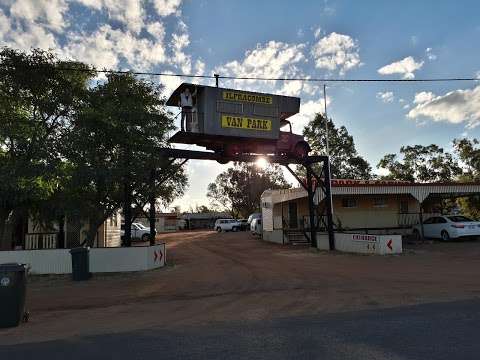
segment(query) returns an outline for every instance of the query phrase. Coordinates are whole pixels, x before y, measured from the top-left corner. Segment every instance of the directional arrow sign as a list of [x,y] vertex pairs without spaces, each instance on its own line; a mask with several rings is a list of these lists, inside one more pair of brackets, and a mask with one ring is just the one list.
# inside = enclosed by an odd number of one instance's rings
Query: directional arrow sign
[[156,262],[158,258],[159,261],[161,261],[163,257],[163,254],[161,250],[158,250],[158,252],[156,251],[154,251],[154,262]]
[[390,250],[393,250],[392,244],[392,240],[390,239],[389,241],[388,239],[387,246]]

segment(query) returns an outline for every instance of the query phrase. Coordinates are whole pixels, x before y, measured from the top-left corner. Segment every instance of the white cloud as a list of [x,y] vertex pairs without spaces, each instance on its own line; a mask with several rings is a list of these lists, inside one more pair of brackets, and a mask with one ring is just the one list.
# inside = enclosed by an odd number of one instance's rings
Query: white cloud
[[[325,108],[323,98],[318,101],[310,100],[306,102],[301,104],[299,113],[289,118],[292,124],[292,128],[293,132],[298,134],[302,134],[304,128],[308,123],[310,121],[314,118],[316,114],[321,113],[323,114]],[[331,102],[331,98],[327,96],[327,107]]]
[[[290,44],[271,40],[264,44],[257,44],[255,48],[245,52],[243,59],[231,61],[214,69],[216,73],[226,76],[247,77],[276,78],[290,77],[307,77],[301,69],[300,65],[306,62],[303,52],[306,44]],[[235,87],[247,87],[253,91],[269,92],[293,95],[299,95],[301,91],[312,91],[313,87],[301,81],[297,82],[264,81],[250,80],[236,80],[232,81],[224,81],[224,85]]]
[[157,40],[155,41],[163,42],[165,35],[165,28],[163,24],[159,22],[154,22],[147,24],[146,28],[149,34],[150,34]]
[[141,0],[75,0],[85,6],[86,6],[99,11],[105,9],[108,15],[111,19],[116,20],[126,25],[128,29],[136,33],[139,33],[143,26],[144,20],[143,22],[144,13]]
[[432,92],[428,92],[423,91],[423,92],[417,93],[416,92],[415,97],[413,102],[416,104],[419,104],[427,102],[432,100],[435,96]]
[[154,5],[155,9],[160,16],[165,17],[171,15],[180,15],[180,6],[182,2],[182,0],[154,0]]
[[410,105],[409,104],[405,104],[403,107],[403,109],[409,109],[410,107]]
[[480,79],[480,70],[475,73],[475,77],[478,79]]
[[382,75],[402,74],[404,79],[411,79],[415,78],[414,72],[422,67],[424,63],[423,61],[417,63],[411,55],[401,60],[384,66],[378,69],[378,73]]
[[0,8],[0,46],[7,46],[28,52],[32,48],[40,48],[44,49],[55,48],[58,46],[54,35],[46,31],[45,28],[32,22],[33,23],[18,24],[15,26],[9,18],[5,15]]
[[172,39],[170,43],[170,48],[172,49],[173,55],[170,59],[170,63],[174,66],[181,69],[182,73],[186,74],[190,74],[192,70],[192,61],[191,56],[187,54],[184,50],[190,43],[188,31],[182,29],[179,33],[172,34]]
[[315,39],[319,38],[321,35],[321,27],[319,27],[315,29],[314,34]]
[[125,60],[128,64],[136,69],[142,70],[150,68],[153,65],[165,62],[166,58],[163,43],[142,38],[137,38],[131,32],[113,29],[108,25],[103,25],[95,32],[91,34],[78,33],[70,34],[68,38],[68,44],[63,50],[64,55],[94,65],[99,68],[114,68],[118,66],[121,60]]
[[417,101],[417,95],[419,101],[415,107],[411,109],[407,115],[410,118],[426,117],[431,119],[436,122],[446,121],[454,124],[465,123],[468,129],[480,125],[480,85],[472,89],[463,90],[461,89],[449,92],[443,95],[436,96],[431,93],[422,93],[429,96],[417,94],[415,98]]
[[426,49],[425,52],[428,59],[428,60],[433,61],[437,59],[437,55],[433,53],[433,49],[429,47],[429,48]]
[[381,100],[381,101],[385,103],[389,103],[393,102],[394,98],[394,96],[393,92],[389,91],[385,92],[379,92],[376,94],[376,98]]
[[344,75],[347,71],[352,69],[361,65],[359,51],[358,42],[349,36],[334,32],[320,39],[311,49],[311,53],[314,59],[315,65],[317,68],[332,71],[338,70],[340,75]]
[[42,24],[51,29],[56,31],[60,31],[67,25],[64,16],[68,8],[67,2],[64,0],[17,0],[10,6],[10,13],[13,18],[21,19],[31,24],[35,22]]

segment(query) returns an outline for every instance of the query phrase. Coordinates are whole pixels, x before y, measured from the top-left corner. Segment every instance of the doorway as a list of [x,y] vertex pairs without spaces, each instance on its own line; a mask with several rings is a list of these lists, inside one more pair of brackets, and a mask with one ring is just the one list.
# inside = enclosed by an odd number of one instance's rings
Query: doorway
[[290,229],[294,229],[298,228],[297,206],[297,203],[295,202],[289,202],[288,205],[289,226]]

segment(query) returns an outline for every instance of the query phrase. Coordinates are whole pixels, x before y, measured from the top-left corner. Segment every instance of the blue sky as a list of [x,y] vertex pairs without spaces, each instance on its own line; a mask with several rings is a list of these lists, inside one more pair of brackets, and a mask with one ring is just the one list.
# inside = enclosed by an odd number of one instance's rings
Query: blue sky
[[[61,57],[77,59],[100,67],[184,73],[284,77],[379,78],[480,77],[480,3],[476,1],[315,1],[125,0],[0,0],[0,44],[27,50],[33,47],[54,49]],[[463,136],[480,137],[480,84],[476,82],[426,84],[422,83],[328,84],[328,111],[337,125],[345,125],[354,137],[359,151],[374,166],[385,153],[397,152],[403,144],[437,144],[449,150],[453,138]],[[224,81],[221,85],[300,96],[302,101],[301,113],[294,120],[297,132],[317,112],[323,109],[322,84],[300,83]],[[187,194],[176,202],[185,210],[191,206],[207,204],[206,187],[225,166],[214,163],[193,161],[188,165],[191,184]],[[178,78],[165,77],[157,80],[166,84],[166,95],[179,84]]]

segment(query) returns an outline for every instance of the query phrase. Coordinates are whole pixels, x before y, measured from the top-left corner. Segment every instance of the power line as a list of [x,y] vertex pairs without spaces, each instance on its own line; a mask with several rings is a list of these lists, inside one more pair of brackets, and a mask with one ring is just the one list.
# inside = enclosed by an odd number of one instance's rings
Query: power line
[[272,77],[240,76],[207,75],[191,74],[182,74],[155,72],[148,72],[121,70],[117,70],[107,69],[101,70],[85,68],[70,68],[60,67],[55,70],[62,71],[87,72],[91,72],[109,74],[130,74],[140,76],[162,76],[175,77],[192,78],[213,79],[238,80],[271,81],[292,81],[315,82],[327,83],[336,82],[344,82],[348,83],[355,82],[364,82],[368,83],[373,82],[391,82],[408,83],[431,82],[449,82],[472,81],[480,81],[480,79],[475,77],[452,77],[430,78],[406,79],[394,79],[362,78],[356,79],[328,78],[294,77],[290,78],[286,77],[280,77],[276,78]]

